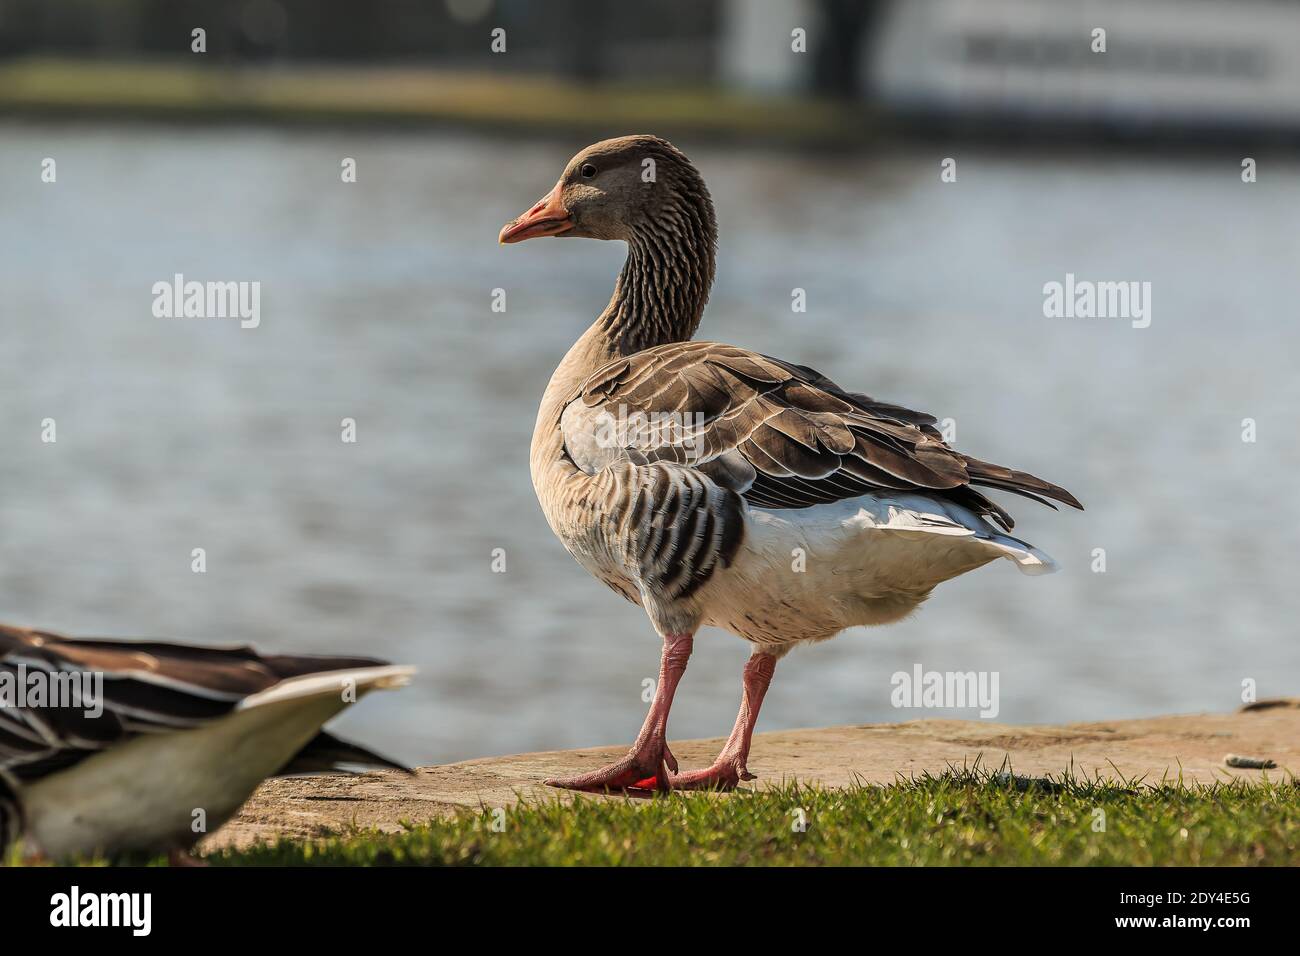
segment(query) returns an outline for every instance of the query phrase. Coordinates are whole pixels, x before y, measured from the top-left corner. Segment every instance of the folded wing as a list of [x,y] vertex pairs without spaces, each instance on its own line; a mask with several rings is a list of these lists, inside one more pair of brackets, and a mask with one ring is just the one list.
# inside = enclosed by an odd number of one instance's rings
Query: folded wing
[[845,390],[814,370],[724,344],[691,341],[660,346],[609,363],[589,377],[562,417],[566,448],[578,467],[592,474],[615,461],[673,462],[697,469],[757,507],[772,509],[802,508],[870,493],[921,492],[952,500],[1010,529],[1014,523],[1008,513],[978,490],[982,487],[1011,492],[1051,506],[1051,500],[1082,508],[1070,492],[1035,476],[966,456],[944,443],[933,416]]
[[[0,691],[13,699],[0,698],[0,775],[20,785],[71,766],[90,755],[142,734],[170,732],[200,726],[234,712],[245,699],[293,677],[342,670],[383,666],[386,662],[367,658],[261,655],[247,647],[218,648],[147,641],[79,640],[51,633],[0,625]],[[398,767],[391,761],[322,732],[281,772],[292,773],[334,769],[343,763]],[[102,675],[102,697],[92,701],[83,698],[72,707],[66,693],[83,676]],[[48,688],[62,686],[65,692],[55,701],[47,694],[17,693],[19,681]],[[33,684],[29,676],[38,671],[40,675]]]

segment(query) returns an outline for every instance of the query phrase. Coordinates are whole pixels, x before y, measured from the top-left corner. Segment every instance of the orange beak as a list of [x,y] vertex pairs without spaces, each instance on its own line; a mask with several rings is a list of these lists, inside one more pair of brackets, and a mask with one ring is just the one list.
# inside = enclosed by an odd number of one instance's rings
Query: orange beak
[[499,235],[499,244],[509,244],[541,236],[551,236],[560,234],[574,228],[574,222],[561,200],[561,184],[557,183],[551,192],[523,215],[505,225]]

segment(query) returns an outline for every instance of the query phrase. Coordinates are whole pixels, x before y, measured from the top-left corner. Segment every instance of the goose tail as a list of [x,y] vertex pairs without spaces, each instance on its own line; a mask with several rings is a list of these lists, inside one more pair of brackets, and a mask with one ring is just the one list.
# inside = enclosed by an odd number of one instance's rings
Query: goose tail
[[1059,569],[1059,564],[1048,554],[1024,541],[1001,532],[994,532],[981,537],[983,541],[998,552],[1000,556],[1012,561],[1022,573],[1033,576],[1053,573]]

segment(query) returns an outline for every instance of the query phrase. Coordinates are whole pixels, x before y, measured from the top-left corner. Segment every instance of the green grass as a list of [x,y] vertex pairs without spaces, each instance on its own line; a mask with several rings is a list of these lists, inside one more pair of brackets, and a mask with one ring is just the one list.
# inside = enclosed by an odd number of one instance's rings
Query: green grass
[[[1300,865],[1300,787],[1294,782],[1128,785],[1063,778],[1037,783],[975,768],[883,786],[864,786],[835,790],[789,784],[730,794],[674,794],[655,798],[528,802],[505,810],[503,831],[495,832],[493,810],[463,811],[454,817],[409,826],[398,835],[359,830],[311,842],[283,842],[215,853],[206,858],[216,865],[992,865]],[[1105,832],[1096,831],[1097,811],[1104,811]],[[800,810],[807,822],[802,833],[796,828]]]
[[870,136],[876,124],[858,110],[841,104],[791,96],[757,96],[700,86],[640,88],[611,85],[594,87],[551,76],[442,70],[417,67],[281,66],[277,68],[217,66],[199,58],[124,62],[33,57],[0,62],[0,112],[22,112],[46,117],[59,113],[205,119],[227,117],[337,123],[378,121],[387,123],[452,124],[506,129],[587,132],[667,131],[801,143],[856,143]]

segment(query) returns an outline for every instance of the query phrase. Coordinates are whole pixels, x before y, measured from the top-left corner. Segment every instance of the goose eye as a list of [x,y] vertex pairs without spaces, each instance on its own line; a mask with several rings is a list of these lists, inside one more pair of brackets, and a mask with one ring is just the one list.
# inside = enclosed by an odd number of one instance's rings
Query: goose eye
[[590,179],[596,175],[597,171],[593,164],[587,163],[581,166],[580,171],[583,178]]

